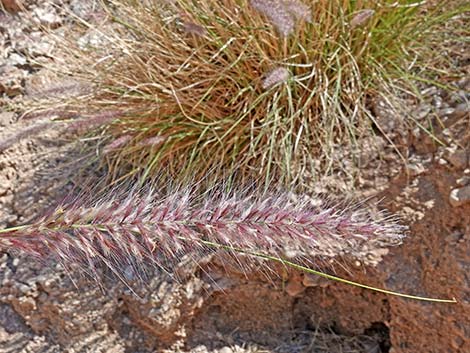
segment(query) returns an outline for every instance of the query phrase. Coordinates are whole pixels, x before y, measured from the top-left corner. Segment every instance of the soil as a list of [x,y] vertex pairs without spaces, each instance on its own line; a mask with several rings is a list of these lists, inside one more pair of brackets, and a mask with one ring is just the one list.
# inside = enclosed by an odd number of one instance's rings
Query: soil
[[[176,281],[164,273],[154,273],[151,282],[137,288],[137,294],[104,274],[101,285],[69,273],[53,262],[43,264],[20,254],[0,250],[0,353],[27,352],[221,352],[362,352],[366,353],[470,352],[470,81],[468,56],[459,49],[453,52],[453,61],[467,76],[455,81],[455,91],[447,91],[434,87],[424,87],[426,99],[410,109],[420,121],[434,121],[434,133],[441,145],[420,129],[406,130],[400,124],[404,117],[395,117],[377,101],[374,111],[379,121],[391,121],[384,133],[399,145],[406,162],[402,161],[390,147],[384,155],[365,154],[356,196],[382,200],[381,206],[397,213],[410,228],[404,244],[361,261],[338,260],[327,270],[354,281],[405,293],[440,298],[455,298],[457,303],[432,303],[391,296],[279,268],[279,276],[267,277],[255,267],[245,272],[225,266],[222,257],[208,257],[197,265],[183,258],[178,268],[180,281]],[[21,113],[7,111],[6,104],[0,110],[0,228],[24,224],[45,212],[74,187],[70,182],[81,156],[80,143],[69,141],[49,120],[21,119]],[[0,92],[4,103],[23,100],[50,84],[48,77],[34,62],[51,60],[52,56],[46,34],[30,20],[30,14],[44,25],[60,30],[67,22],[67,15],[51,6],[51,0],[26,3],[27,11],[14,13],[0,12]],[[91,16],[96,9],[94,1],[71,1],[55,1],[80,16]],[[379,133],[372,143],[387,145],[386,137]],[[31,133],[17,134],[31,127]],[[11,7],[15,1],[3,1]]]

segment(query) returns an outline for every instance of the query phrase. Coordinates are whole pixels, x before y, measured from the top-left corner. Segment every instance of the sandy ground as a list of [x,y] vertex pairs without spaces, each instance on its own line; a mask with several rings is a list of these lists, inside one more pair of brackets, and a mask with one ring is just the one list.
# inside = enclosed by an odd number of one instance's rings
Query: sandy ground
[[[399,122],[407,117],[396,117],[378,104],[375,110],[378,119],[389,121],[388,137],[397,143],[406,159],[405,164],[391,151],[383,157],[365,154],[358,195],[384,199],[381,205],[400,215],[411,230],[403,245],[383,253],[384,259],[376,267],[339,260],[334,268],[337,274],[364,283],[411,294],[457,299],[458,304],[436,304],[396,298],[330,281],[320,280],[294,272],[269,280],[258,269],[244,273],[224,266],[220,258],[206,258],[197,267],[189,261],[180,263],[181,280],[177,282],[163,273],[156,273],[146,287],[138,287],[139,298],[115,280],[103,279],[103,290],[93,282],[68,274],[55,263],[40,264],[24,256],[0,251],[0,352],[161,352],[166,351],[217,352],[359,352],[369,353],[470,352],[470,132],[469,98],[470,84],[468,77],[455,82],[456,90],[451,93],[429,86],[425,102],[413,108],[413,113],[422,121],[434,121],[435,134],[446,146],[440,146],[421,130],[404,131]],[[48,126],[36,134],[26,134],[0,151],[0,227],[23,224],[43,213],[74,186],[69,183],[80,154],[80,147],[65,138],[55,126]],[[23,99],[51,82],[33,61],[50,60],[53,50],[44,33],[21,14],[14,16],[0,12],[0,91],[4,102]],[[43,121],[19,119],[19,115],[0,108],[0,141]],[[60,28],[66,24],[66,17],[52,8],[46,0],[29,7],[34,19],[44,25]],[[76,15],[88,17],[96,10],[93,1],[73,1],[65,2]],[[463,55],[455,60],[468,71],[468,58]],[[373,143],[387,145],[383,136],[378,135]],[[437,115],[444,125],[437,123]]]

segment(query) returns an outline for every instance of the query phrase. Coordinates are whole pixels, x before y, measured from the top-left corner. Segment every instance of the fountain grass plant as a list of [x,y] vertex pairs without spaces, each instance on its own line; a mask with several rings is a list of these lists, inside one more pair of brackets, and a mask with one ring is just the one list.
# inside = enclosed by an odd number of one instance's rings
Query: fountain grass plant
[[[399,92],[413,93],[414,66],[418,59],[429,54],[424,50],[427,36],[435,24],[444,21],[463,9],[446,8],[447,1],[436,5],[414,1],[282,0],[167,0],[154,3],[130,0],[115,0],[104,6],[115,26],[105,29],[82,21],[85,29],[101,38],[94,45],[77,46],[74,41],[67,42],[68,52],[63,62],[69,75],[93,87],[70,104],[80,118],[66,109],[63,117],[72,119],[69,129],[90,135],[100,142],[101,152],[110,162],[111,172],[121,176],[129,166],[131,171],[123,176],[143,173],[143,181],[165,170],[169,175],[198,179],[210,172],[229,174],[235,170],[243,178],[261,180],[268,184],[298,184],[309,178],[336,171],[340,164],[334,157],[340,149],[359,150],[362,138],[380,129],[367,105],[371,97],[393,95]],[[382,215],[375,219],[363,209],[334,205],[330,207],[313,205],[305,201],[294,203],[284,195],[262,197],[221,192],[198,197],[192,190],[174,191],[163,196],[154,190],[123,192],[115,191],[100,198],[66,203],[33,224],[0,230],[0,248],[22,250],[40,257],[53,253],[64,265],[78,263],[96,279],[96,264],[105,265],[125,283],[125,268],[139,270],[144,263],[161,267],[184,254],[198,251],[225,250],[237,257],[243,254],[292,267],[365,288],[416,299],[447,302],[456,301],[425,298],[391,292],[346,280],[308,268],[310,258],[353,254],[364,244],[384,246],[400,243],[404,230],[392,219]]]
[[[66,42],[67,56],[59,64],[65,66],[68,75],[92,85],[94,90],[75,103],[82,113],[98,114],[112,109],[115,119],[90,119],[95,122],[87,128],[86,118],[82,123],[84,132],[97,136],[112,173],[122,175],[125,167],[132,174],[156,175],[163,170],[174,176],[204,176],[209,170],[234,171],[249,178],[295,185],[343,169],[341,160],[360,151],[362,138],[382,130],[368,108],[371,98],[390,97],[400,94],[417,94],[413,85],[416,79],[426,79],[419,64],[432,54],[425,45],[438,24],[465,10],[455,2],[432,3],[411,1],[331,0],[308,1],[290,0],[172,0],[153,2],[114,0],[104,7],[115,26],[105,29],[80,20],[88,34],[102,38],[97,43],[77,46],[76,41]],[[359,163],[352,164],[344,175],[357,175]]]

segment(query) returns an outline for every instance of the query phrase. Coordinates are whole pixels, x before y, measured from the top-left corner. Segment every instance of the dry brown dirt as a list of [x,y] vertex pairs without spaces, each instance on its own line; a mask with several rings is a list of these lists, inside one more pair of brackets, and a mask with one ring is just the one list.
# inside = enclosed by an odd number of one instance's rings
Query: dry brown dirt
[[[405,130],[399,122],[405,119],[377,109],[377,119],[393,121],[388,132],[407,160],[402,162],[391,149],[383,156],[364,156],[362,176],[356,196],[382,200],[381,206],[399,214],[410,229],[403,244],[391,250],[376,267],[341,259],[326,270],[362,283],[416,295],[457,299],[457,304],[431,303],[400,298],[354,287],[279,268],[276,276],[269,277],[248,261],[251,270],[243,272],[225,265],[222,257],[210,257],[195,265],[183,258],[178,270],[180,282],[156,271],[147,287],[139,287],[136,295],[113,279],[103,276],[103,290],[96,283],[67,273],[55,263],[41,264],[27,257],[0,250],[0,353],[27,352],[155,352],[171,351],[212,352],[296,352],[433,353],[470,352],[470,196],[465,195],[466,186],[470,187],[470,81],[466,78],[455,83],[458,88],[450,93],[431,87],[428,100],[412,109],[424,121],[434,121],[435,135],[446,144],[442,147],[421,130]],[[70,181],[80,159],[80,147],[62,136],[56,126],[49,126],[36,134],[26,135],[0,152],[0,228],[26,223],[44,212],[72,188]],[[2,93],[5,100],[17,100],[29,94],[28,88],[43,82],[43,73],[28,61],[24,62],[15,55],[30,50],[24,58],[48,58],[47,43],[39,30],[23,24],[22,19],[0,12],[0,45],[6,54],[0,57],[0,81],[7,82]],[[0,109],[0,142],[38,121],[19,120],[19,114]],[[47,8],[47,2],[39,2],[31,10]],[[468,58],[462,57],[458,65],[468,68]],[[387,144],[380,133],[376,138],[380,143]],[[30,46],[46,42],[35,51]],[[77,1],[69,1],[81,9]]]

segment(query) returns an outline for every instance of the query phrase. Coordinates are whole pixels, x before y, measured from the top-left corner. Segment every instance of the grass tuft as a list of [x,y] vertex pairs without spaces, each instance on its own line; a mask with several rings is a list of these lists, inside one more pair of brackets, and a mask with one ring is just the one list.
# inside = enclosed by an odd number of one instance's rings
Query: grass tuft
[[[80,104],[92,115],[111,110],[118,112],[119,118],[106,120],[105,124],[92,124],[83,130],[89,133],[99,125],[98,134],[106,147],[124,136],[132,136],[117,148],[104,152],[112,167],[121,170],[123,166],[130,167],[131,172],[152,176],[164,170],[173,175],[204,176],[209,170],[234,171],[252,179],[297,184],[305,179],[333,173],[344,167],[338,157],[348,153],[355,155],[361,150],[361,139],[381,129],[368,108],[371,98],[401,94],[417,94],[413,82],[425,72],[416,69],[419,62],[435,54],[423,48],[440,25],[464,10],[451,2],[380,1],[298,0],[235,0],[209,1],[174,0],[153,5],[132,0],[114,0],[106,10],[114,26],[105,29],[80,20],[86,30],[102,39],[101,44],[77,46],[74,42],[67,43],[68,56],[64,63],[67,74],[94,87],[94,92],[82,97]],[[347,170],[345,175],[354,175],[356,170]]]

